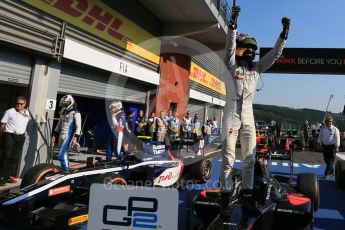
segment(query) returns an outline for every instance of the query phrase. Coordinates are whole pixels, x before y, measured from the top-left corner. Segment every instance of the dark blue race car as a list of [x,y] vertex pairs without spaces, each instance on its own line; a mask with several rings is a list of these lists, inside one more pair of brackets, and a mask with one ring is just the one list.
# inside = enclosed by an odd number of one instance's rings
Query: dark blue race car
[[21,189],[14,193],[5,194],[0,197],[0,225],[6,223],[11,224],[16,223],[22,228],[33,227],[43,229],[73,229],[86,223],[88,219],[88,207],[90,186],[94,183],[117,184],[143,186],[178,187],[183,182],[192,180],[195,183],[203,183],[209,180],[212,174],[212,159],[202,156],[192,155],[176,158],[173,153],[162,144],[157,142],[148,142],[143,144],[143,148],[135,154],[126,155],[124,159],[111,161],[96,161],[96,163],[91,163],[84,167],[71,172],[61,172],[59,167],[49,164],[40,164],[30,169],[22,179]]

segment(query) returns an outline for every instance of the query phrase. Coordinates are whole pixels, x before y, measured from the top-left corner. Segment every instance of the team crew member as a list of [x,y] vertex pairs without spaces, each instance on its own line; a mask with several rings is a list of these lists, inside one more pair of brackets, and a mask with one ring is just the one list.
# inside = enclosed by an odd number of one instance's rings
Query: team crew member
[[173,115],[173,111],[172,110],[168,110],[167,113],[166,117],[165,115],[165,119],[169,124],[170,120],[174,117]]
[[302,128],[303,130],[304,146],[304,148],[308,148],[309,146],[309,133],[310,127],[308,122],[306,119],[305,123]]
[[70,95],[66,95],[61,98],[59,103],[60,111],[60,118],[58,124],[54,130],[54,134],[52,137],[52,142],[54,145],[56,137],[59,133],[58,147],[59,145],[59,158],[61,165],[61,170],[65,171],[69,170],[68,157],[68,151],[70,144],[75,145],[77,144],[81,131],[81,113],[77,110],[77,106],[74,98]]
[[173,116],[169,121],[168,127],[169,131],[170,137],[169,137],[171,141],[174,140],[178,137],[179,137],[180,127],[180,122],[177,116],[179,114],[176,112],[177,111],[173,112]]
[[106,150],[106,160],[109,161],[112,159],[112,154],[114,150],[116,158],[122,158],[123,154],[121,151],[121,149],[123,142],[123,132],[126,124],[126,120],[125,116],[123,116],[122,106],[122,102],[118,101],[113,101],[109,106],[109,111],[111,116],[112,128],[112,133],[108,142]]
[[191,112],[189,111],[188,110],[185,117],[183,117],[182,122],[182,126],[183,138],[191,138],[191,134],[192,128],[191,126],[192,122]]
[[197,114],[195,114],[193,119],[192,122],[191,127],[192,125],[192,138],[194,138],[196,140],[200,138],[202,134],[201,128],[202,130],[201,124],[199,120],[199,115]]
[[254,174],[255,153],[256,141],[255,127],[252,104],[257,82],[259,78],[259,74],[267,70],[282,53],[284,44],[288,34],[289,23],[289,19],[285,18],[282,20],[283,26],[283,30],[273,49],[269,52],[258,62],[254,62],[257,48],[256,39],[250,36],[241,34],[237,35],[237,19],[240,9],[238,6],[233,6],[232,11],[231,18],[227,33],[226,46],[225,63],[228,69],[229,76],[226,82],[227,100],[224,110],[222,136],[223,140],[222,149],[222,163],[221,182],[222,202],[221,211],[226,214],[229,209],[229,198],[232,187],[232,178],[231,174],[235,159],[235,148],[240,129],[241,129],[240,136],[242,154],[244,159],[242,173],[242,205],[257,214],[256,203],[252,197]]
[[339,149],[340,143],[340,136],[339,129],[334,126],[333,123],[333,119],[330,115],[325,118],[325,126],[322,127],[319,134],[318,139],[318,144],[322,146],[323,152],[324,160],[326,164],[326,168],[324,174],[324,179],[328,179],[329,176],[333,176],[334,174],[334,164],[336,153]]
[[135,121],[136,128],[135,129],[135,134],[138,136],[146,136],[147,134],[147,120],[145,116],[144,117],[144,112],[143,110],[139,110],[139,114],[136,120]]
[[154,112],[152,112],[148,120],[148,129],[149,135],[150,135],[152,140],[155,140],[156,138],[156,121],[157,117],[156,117]]
[[207,147],[209,146],[210,142],[210,140],[212,132],[212,127],[211,120],[207,120],[206,122],[207,123],[203,125],[202,130],[202,131],[204,138],[206,146]]
[[165,120],[165,116],[164,111],[160,111],[160,116],[156,118],[156,125],[157,131],[156,129],[157,137],[157,141],[160,142],[164,142],[164,140],[166,133],[166,129],[168,125],[167,121]]
[[16,176],[17,172],[16,172],[21,155],[23,147],[25,140],[25,133],[27,126],[28,122],[30,119],[28,111],[25,109],[27,101],[26,98],[20,96],[17,98],[15,107],[7,110],[1,120],[0,127],[0,132],[3,132],[3,137],[4,143],[2,156],[0,157],[1,163],[1,168],[2,172],[0,175],[3,175],[4,177],[0,179],[0,184],[4,185],[4,183],[13,183],[17,182],[9,177],[12,176]]

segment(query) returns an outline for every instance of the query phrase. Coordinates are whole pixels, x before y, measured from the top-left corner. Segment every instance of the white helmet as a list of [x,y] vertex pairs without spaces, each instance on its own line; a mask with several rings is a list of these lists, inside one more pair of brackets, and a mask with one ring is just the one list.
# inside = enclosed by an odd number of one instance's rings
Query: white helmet
[[111,103],[110,103],[109,107],[109,111],[112,113],[114,113],[118,112],[122,110],[122,102],[120,101],[115,101]]
[[75,99],[70,95],[66,95],[61,98],[59,103],[59,107],[64,108],[64,110],[68,111],[74,107],[75,103]]

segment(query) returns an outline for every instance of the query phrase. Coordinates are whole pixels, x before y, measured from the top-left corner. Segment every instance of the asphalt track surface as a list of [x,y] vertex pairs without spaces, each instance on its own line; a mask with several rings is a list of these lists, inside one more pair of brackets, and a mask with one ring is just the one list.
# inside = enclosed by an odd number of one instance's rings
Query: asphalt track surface
[[[345,190],[337,188],[335,184],[335,177],[326,180],[322,178],[325,167],[323,161],[322,152],[302,151],[294,151],[294,179],[296,179],[297,174],[302,172],[315,173],[319,179],[320,189],[320,201],[321,201],[319,210],[315,214],[315,218],[314,229],[317,230],[323,229],[336,230],[345,230]],[[204,187],[211,188],[217,183],[220,174],[221,158],[219,151],[212,154],[213,162],[213,175],[210,182],[202,186]],[[272,160],[271,165],[269,165],[270,169],[273,174],[285,175],[288,176],[290,171],[289,165],[287,161]],[[240,153],[238,150],[236,156],[235,168],[241,168],[242,164],[242,158]],[[0,229],[8,230],[13,229],[0,224]],[[82,229],[87,229],[87,227],[83,227]]]

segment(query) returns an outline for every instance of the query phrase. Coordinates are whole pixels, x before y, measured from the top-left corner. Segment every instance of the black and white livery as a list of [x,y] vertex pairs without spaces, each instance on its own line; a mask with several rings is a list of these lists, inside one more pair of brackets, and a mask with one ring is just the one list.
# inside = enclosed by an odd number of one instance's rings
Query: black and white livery
[[193,156],[176,158],[170,150],[160,143],[156,142],[143,143],[143,149],[140,155],[126,155],[123,160],[105,161],[98,161],[90,163],[85,167],[70,172],[62,171],[59,167],[49,164],[43,164],[37,165],[28,171],[22,181],[21,188],[18,192],[6,194],[0,197],[0,214],[1,222],[8,222],[36,226],[40,228],[59,229],[64,229],[73,228],[85,223],[88,218],[88,212],[89,192],[91,184],[96,183],[115,184],[141,186],[178,187],[182,181],[191,180],[195,182],[203,183],[209,180],[212,174],[212,163],[211,159],[203,156]]
[[258,158],[255,164],[255,170],[253,196],[258,208],[255,213],[243,205],[242,183],[241,170],[235,170],[232,178],[234,186],[229,201],[229,209],[227,213],[221,212],[221,193],[220,189],[207,189],[198,193],[194,198],[192,205],[193,212],[190,216],[191,220],[197,218],[199,222],[197,229],[219,230],[240,229],[313,229],[314,215],[314,211],[318,210],[320,204],[319,183],[315,174],[311,173],[301,173],[297,175],[297,183],[291,184],[292,178],[278,175],[273,176],[269,171],[267,167],[267,160],[270,155],[266,155],[266,158]]

